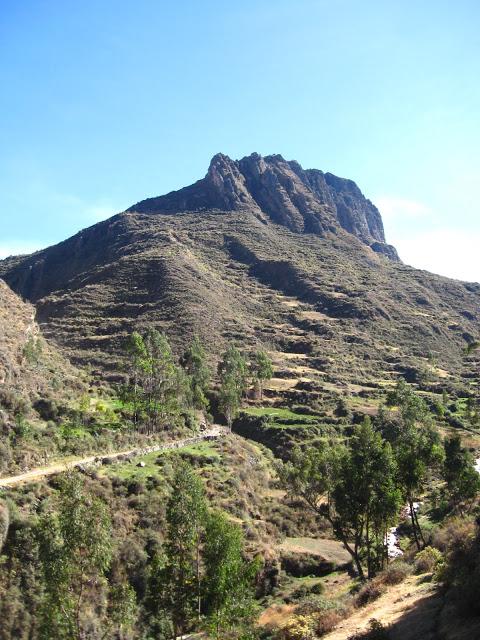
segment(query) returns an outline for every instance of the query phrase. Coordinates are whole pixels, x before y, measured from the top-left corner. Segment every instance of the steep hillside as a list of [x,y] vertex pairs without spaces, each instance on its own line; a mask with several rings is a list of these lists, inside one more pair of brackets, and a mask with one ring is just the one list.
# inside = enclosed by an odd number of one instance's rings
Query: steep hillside
[[64,398],[82,389],[82,375],[68,363],[62,355],[43,338],[35,318],[35,308],[30,304],[23,302],[7,285],[4,281],[0,279],[0,334],[2,338],[0,344],[0,391],[3,407],[13,415],[16,407],[23,407],[23,413],[28,413],[30,403],[42,398]]
[[22,470],[46,461],[52,455],[68,451],[60,424],[65,422],[68,416],[79,404],[88,387],[88,379],[85,373],[73,367],[58,350],[44,338],[35,320],[35,308],[30,304],[24,302],[0,279],[0,473]]
[[227,338],[251,347],[261,344],[272,353],[277,369],[277,390],[300,398],[307,389],[312,396],[349,389],[360,391],[390,384],[399,373],[410,379],[445,384],[463,374],[462,349],[477,336],[480,304],[480,285],[454,281],[403,265],[385,241],[380,215],[354,183],[314,170],[303,171],[297,163],[284,161],[279,155],[262,158],[255,154],[236,163],[223,155],[214,156],[207,177],[191,186],[163,197],[149,199],[52,247],[23,258],[15,258],[0,262],[0,273],[13,289],[35,304],[42,330],[74,359],[115,375],[127,332],[151,323],[166,331],[177,346],[196,332],[218,353]]

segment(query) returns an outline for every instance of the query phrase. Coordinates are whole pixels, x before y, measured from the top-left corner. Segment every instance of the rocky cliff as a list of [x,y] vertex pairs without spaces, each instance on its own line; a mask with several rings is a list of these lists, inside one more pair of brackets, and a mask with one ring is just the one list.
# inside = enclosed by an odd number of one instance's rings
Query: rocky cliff
[[396,250],[386,243],[382,221],[379,211],[362,193],[354,182],[316,169],[305,170],[295,161],[287,161],[280,155],[262,156],[254,153],[236,162],[223,154],[214,155],[205,177],[192,185],[164,196],[146,199],[131,207],[128,211],[152,214],[218,209],[228,211],[250,210],[262,221],[280,224],[297,233],[312,233],[322,235],[326,233],[337,233],[339,226],[354,235],[378,253],[382,253],[394,260],[399,260]]

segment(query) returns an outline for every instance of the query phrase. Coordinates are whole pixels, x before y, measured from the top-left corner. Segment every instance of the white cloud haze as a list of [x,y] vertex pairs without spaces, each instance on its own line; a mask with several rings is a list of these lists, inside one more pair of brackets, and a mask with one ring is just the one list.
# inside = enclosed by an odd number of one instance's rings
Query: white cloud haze
[[436,229],[417,232],[413,231],[407,236],[392,239],[398,250],[401,258],[405,263],[442,275],[463,280],[475,280],[480,282],[480,261],[478,256],[480,245],[480,231],[470,231],[453,228],[440,228]]
[[19,255],[29,254],[34,252],[38,250],[43,247],[36,244],[16,242],[10,242],[0,244],[0,259],[6,258],[10,256]]
[[431,215],[431,210],[427,206],[420,202],[399,197],[383,196],[379,196],[374,201],[375,204],[380,211],[383,219],[412,218],[421,218]]

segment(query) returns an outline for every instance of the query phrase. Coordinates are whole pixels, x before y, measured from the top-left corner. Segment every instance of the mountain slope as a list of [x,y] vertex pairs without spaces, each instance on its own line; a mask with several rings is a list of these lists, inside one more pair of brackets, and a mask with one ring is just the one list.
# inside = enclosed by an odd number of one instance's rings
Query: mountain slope
[[35,318],[35,308],[30,304],[24,302],[0,279],[0,475],[21,470],[43,463],[65,444],[59,424],[61,416],[65,418],[70,409],[78,405],[81,398],[88,388],[87,376],[72,366],[52,344],[45,340]]
[[22,408],[23,413],[28,412],[28,403],[37,399],[53,397],[62,398],[74,388],[81,389],[82,385],[79,379],[79,374],[43,337],[36,321],[36,311],[32,305],[24,302],[10,289],[4,281],[0,280],[0,372],[0,395],[3,400],[2,405],[8,410],[11,404],[13,409],[18,406]]
[[217,154],[212,160],[205,178],[188,187],[162,196],[141,201],[128,210],[143,213],[168,213],[182,211],[200,211],[212,208],[229,211],[253,211],[261,221],[271,220],[299,233],[316,233],[321,235],[329,231],[335,233],[339,226],[353,234],[374,250],[387,255],[392,259],[399,260],[394,248],[386,244],[382,220],[379,212],[373,204],[365,198],[354,182],[315,169],[305,170],[295,161],[286,162],[280,154],[264,157],[254,153],[238,161],[234,161],[222,154]]
[[206,178],[180,191],[141,202],[125,212],[93,226],[55,246],[28,256],[0,262],[0,273],[15,291],[35,303],[42,330],[75,360],[116,375],[127,333],[152,323],[167,332],[177,348],[197,332],[216,355],[230,339],[250,347],[261,345],[270,351],[276,362],[279,388],[300,398],[307,389],[312,395],[361,387],[388,385],[400,373],[413,380],[426,373],[443,383],[457,378],[462,372],[462,349],[477,335],[480,304],[480,285],[455,281],[407,267],[396,259],[396,252],[386,244],[378,211],[361,194],[355,184],[314,170],[304,171],[295,163],[287,163],[278,155],[264,159],[255,154],[236,163],[223,156],[214,157]]

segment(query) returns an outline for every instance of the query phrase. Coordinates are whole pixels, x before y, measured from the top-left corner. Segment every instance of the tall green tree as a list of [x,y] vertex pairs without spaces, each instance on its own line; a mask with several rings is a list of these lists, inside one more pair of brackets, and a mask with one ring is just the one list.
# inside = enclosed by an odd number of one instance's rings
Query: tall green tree
[[165,334],[161,333],[154,329],[148,329],[144,340],[148,356],[144,372],[144,388],[146,404],[146,409],[150,431],[154,431],[160,426],[164,426],[167,419],[176,414],[179,409],[178,384],[179,376],[168,339]]
[[418,550],[425,546],[425,539],[418,518],[415,500],[422,493],[435,469],[440,469],[442,464],[444,455],[438,432],[435,428],[427,404],[402,380],[388,397],[388,403],[398,407],[400,418],[400,424],[395,436],[393,444],[397,466],[397,482],[408,505],[411,521],[413,534]]
[[400,493],[396,485],[396,467],[390,444],[384,441],[380,434],[375,432],[368,418],[363,424],[357,427],[346,446],[332,445],[314,449],[309,448],[304,452],[296,451],[291,462],[279,466],[278,470],[281,481],[291,494],[301,497],[314,512],[326,518],[331,525],[335,536],[339,539],[350,554],[360,577],[371,576],[383,565],[386,558],[386,532],[394,521],[400,507]]
[[460,435],[456,434],[444,440],[445,457],[443,470],[448,492],[453,505],[457,507],[463,504],[473,501],[480,491],[480,475],[475,468],[475,462],[473,456],[461,444]]
[[128,342],[129,365],[129,380],[126,397],[132,403],[134,422],[141,424],[141,429],[150,434],[165,426],[169,420],[176,418],[181,410],[186,388],[185,376],[176,363],[167,337],[155,329],[149,328],[143,337],[135,331]]
[[130,384],[126,386],[127,396],[127,400],[131,401],[133,409],[133,419],[135,424],[138,422],[139,414],[143,400],[143,377],[147,364],[147,350],[142,335],[137,332],[133,332],[130,336],[127,343],[128,364],[129,368]]
[[235,346],[230,345],[224,353],[218,367],[218,371],[220,380],[219,399],[219,407],[226,419],[230,429],[241,405],[242,398],[247,389],[248,383],[248,366],[245,358]]
[[222,513],[212,512],[207,519],[205,542],[203,555],[205,567],[204,587],[205,591],[205,609],[207,616],[207,627],[210,633],[217,639],[223,638],[235,631],[240,632],[246,627],[250,627],[254,618],[256,609],[254,599],[254,581],[259,568],[257,562],[245,562],[243,551],[244,544],[242,529],[231,522]]
[[[98,638],[105,633],[113,633],[132,620],[134,602],[132,590],[126,585],[110,588],[105,576],[112,558],[112,542],[111,521],[106,505],[85,488],[81,477],[73,471],[63,478],[55,510],[50,511],[43,515],[38,526],[39,555],[45,582],[45,595],[42,607],[41,637],[46,640],[60,639],[69,640],[81,640],[86,637],[86,629],[92,626],[97,627]],[[93,601],[101,603],[96,614],[92,618],[91,607]]]
[[199,619],[201,611],[201,557],[200,553],[206,515],[206,504],[203,485],[189,464],[179,461],[172,485],[172,492],[167,505],[167,530],[164,550],[165,560],[162,571],[164,586],[163,590],[164,606],[171,619],[175,638],[182,635],[191,624],[194,618]]
[[207,361],[205,350],[197,335],[195,336],[191,344],[186,350],[182,356],[181,363],[188,377],[191,394],[191,403],[195,409],[204,410],[208,408],[208,403],[207,394],[211,378],[211,371]]
[[253,380],[259,391],[260,399],[263,399],[263,393],[264,383],[272,378],[273,374],[273,364],[266,352],[260,350],[253,353],[251,361],[251,369]]

